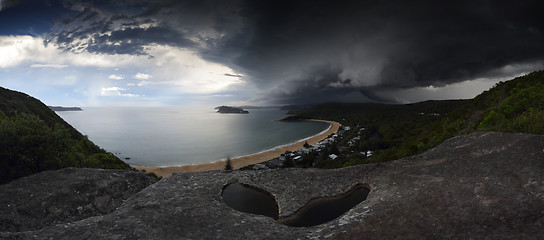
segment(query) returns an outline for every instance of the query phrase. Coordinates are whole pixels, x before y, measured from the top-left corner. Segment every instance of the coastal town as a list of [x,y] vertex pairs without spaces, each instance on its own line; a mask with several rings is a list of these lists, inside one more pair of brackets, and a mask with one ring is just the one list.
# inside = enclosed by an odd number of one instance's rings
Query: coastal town
[[361,150],[359,151],[358,145],[361,139],[361,134],[367,129],[358,126],[353,128],[349,126],[343,126],[335,133],[331,134],[323,140],[311,145],[306,142],[305,141],[304,148],[291,152],[292,151],[287,151],[280,156],[265,162],[252,165],[245,168],[246,169],[260,170],[280,168],[299,167],[316,167],[327,168],[327,165],[331,163],[337,163],[335,165],[345,162],[346,158],[367,158],[373,155],[373,151],[369,149]]

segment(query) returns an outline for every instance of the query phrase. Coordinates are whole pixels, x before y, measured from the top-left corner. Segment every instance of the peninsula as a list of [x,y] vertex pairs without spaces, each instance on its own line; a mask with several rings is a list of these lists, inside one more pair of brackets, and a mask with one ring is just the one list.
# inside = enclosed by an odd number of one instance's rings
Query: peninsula
[[47,107],[53,111],[82,111],[82,108],[78,107],[70,107],[54,106],[49,106]]

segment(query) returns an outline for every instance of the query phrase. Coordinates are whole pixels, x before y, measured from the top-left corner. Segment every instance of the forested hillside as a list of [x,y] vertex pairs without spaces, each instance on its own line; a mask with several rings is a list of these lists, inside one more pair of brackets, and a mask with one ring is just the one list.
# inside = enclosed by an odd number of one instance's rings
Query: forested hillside
[[42,171],[71,167],[130,169],[129,165],[97,146],[72,127],[40,101],[23,93],[13,91],[0,87],[0,184],[25,176]]
[[[469,100],[429,101],[405,105],[394,105],[370,103],[329,103],[321,104],[305,110],[295,112],[290,120],[313,118],[327,119],[337,121],[352,128],[344,132],[342,138],[333,149],[340,147],[349,147],[349,150],[341,153],[339,158],[333,160],[322,157],[316,162],[314,166],[329,168],[346,166],[363,163],[393,160],[417,154],[436,146],[451,137],[481,131],[517,132],[524,133],[544,134],[544,71],[538,71],[504,82],[498,83],[491,89]],[[371,156],[360,153],[369,151],[373,152]]]

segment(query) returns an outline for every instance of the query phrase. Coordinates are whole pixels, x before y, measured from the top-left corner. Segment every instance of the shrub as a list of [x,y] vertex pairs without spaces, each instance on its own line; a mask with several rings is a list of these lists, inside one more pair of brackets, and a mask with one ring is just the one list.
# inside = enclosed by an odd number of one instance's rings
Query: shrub
[[230,158],[227,158],[225,165],[225,171],[232,171],[233,169],[232,164]]

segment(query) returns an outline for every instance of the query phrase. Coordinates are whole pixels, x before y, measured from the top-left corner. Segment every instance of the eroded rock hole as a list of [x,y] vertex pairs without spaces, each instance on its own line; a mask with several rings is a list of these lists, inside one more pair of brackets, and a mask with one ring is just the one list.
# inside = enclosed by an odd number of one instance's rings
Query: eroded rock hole
[[237,183],[233,183],[228,185],[224,188],[222,193],[223,201],[229,206],[239,211],[249,213],[262,215],[278,219],[278,214],[279,210],[275,198],[271,194],[263,190],[249,185]]
[[297,227],[305,227],[319,225],[333,220],[339,217],[366,199],[369,193],[369,189],[367,185],[358,184],[345,193],[334,197],[327,197],[315,199],[311,201],[296,212],[290,216],[280,219],[278,222],[288,226]]
[[266,191],[249,185],[237,183],[233,183],[224,187],[222,194],[223,200],[226,204],[236,210],[248,213],[258,214],[274,218],[280,223],[292,227],[307,227],[322,224],[337,218],[366,199],[370,191],[370,187],[365,184],[357,184],[345,193],[337,196],[314,199],[290,216],[284,217],[278,220],[278,205],[274,197]]

